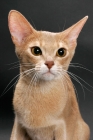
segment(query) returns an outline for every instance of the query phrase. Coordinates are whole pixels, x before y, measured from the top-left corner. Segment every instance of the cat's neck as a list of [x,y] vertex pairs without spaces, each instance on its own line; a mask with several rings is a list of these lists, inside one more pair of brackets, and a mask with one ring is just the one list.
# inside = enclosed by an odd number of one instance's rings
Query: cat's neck
[[20,81],[21,85],[24,85],[22,86],[28,89],[32,92],[32,91],[36,93],[37,92],[43,92],[41,93],[45,92],[44,93],[50,92],[50,91],[55,89],[55,91],[59,91],[59,89],[63,91],[64,89],[65,93],[68,87],[71,83],[71,81],[68,75],[67,73],[65,77],[60,76],[59,78],[56,78],[52,80],[46,80],[38,79],[35,81],[32,76],[31,78],[29,75],[25,76],[24,74],[24,76],[20,76],[19,83]]

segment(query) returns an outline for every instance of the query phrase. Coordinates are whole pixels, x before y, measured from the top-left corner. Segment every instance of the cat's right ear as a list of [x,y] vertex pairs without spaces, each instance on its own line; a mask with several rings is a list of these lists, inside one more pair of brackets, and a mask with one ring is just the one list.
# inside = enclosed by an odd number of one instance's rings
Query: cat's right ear
[[11,10],[9,13],[8,20],[8,24],[9,28],[12,38],[12,39],[15,45],[16,44],[21,45],[21,44],[25,39],[27,37],[33,33],[35,32],[35,30],[26,19],[21,13],[15,10]]

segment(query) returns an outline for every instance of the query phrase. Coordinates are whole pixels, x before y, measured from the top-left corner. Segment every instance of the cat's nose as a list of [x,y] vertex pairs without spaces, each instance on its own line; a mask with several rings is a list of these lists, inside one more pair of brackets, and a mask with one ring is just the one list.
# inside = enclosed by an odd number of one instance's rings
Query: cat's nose
[[54,61],[46,61],[45,64],[50,70],[51,68],[54,64]]

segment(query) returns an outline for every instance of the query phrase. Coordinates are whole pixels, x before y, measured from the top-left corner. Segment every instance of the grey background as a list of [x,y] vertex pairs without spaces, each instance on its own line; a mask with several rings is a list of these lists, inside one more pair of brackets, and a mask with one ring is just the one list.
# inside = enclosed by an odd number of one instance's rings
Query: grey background
[[[81,66],[79,64],[84,67],[92,71],[93,71],[93,1],[91,0],[36,0],[1,0],[0,3],[0,94],[2,94],[4,90],[11,80],[19,73],[19,69],[9,69],[15,64],[10,64],[18,61],[18,60],[15,54],[14,46],[12,42],[8,28],[8,22],[7,18],[8,16],[8,12],[12,9],[14,9],[20,11],[30,22],[37,30],[44,30],[56,32],[62,31],[70,26],[75,23],[82,18],[88,14],[89,18],[80,35],[78,39],[78,43],[75,55],[72,61],[72,63],[80,63],[76,66]],[[70,67],[69,70],[70,71],[75,74],[79,76],[81,78],[78,78],[83,86],[84,86],[84,90],[81,85],[74,80],[72,79],[75,86],[77,90],[79,107],[84,120],[87,122],[90,128],[91,132],[91,140],[93,140],[93,87],[88,86],[90,85],[93,86],[93,73],[89,71],[82,68],[76,67]],[[10,136],[13,124],[14,118],[12,103],[13,93],[14,87],[10,87],[15,83],[16,79],[6,88],[9,89],[5,95],[1,97],[0,98],[0,140],[8,140]],[[83,80],[79,79],[82,78]],[[84,83],[87,82],[88,84]]]

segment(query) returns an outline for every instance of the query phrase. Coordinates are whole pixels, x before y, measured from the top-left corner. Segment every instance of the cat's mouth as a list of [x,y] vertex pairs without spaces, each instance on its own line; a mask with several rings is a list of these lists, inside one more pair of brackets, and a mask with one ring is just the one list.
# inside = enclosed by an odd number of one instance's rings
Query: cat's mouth
[[48,71],[42,74],[45,75],[56,75],[54,73],[49,70],[50,71]]
[[55,74],[49,70],[49,71],[46,72],[42,74],[42,79],[47,80],[51,80],[55,78]]

